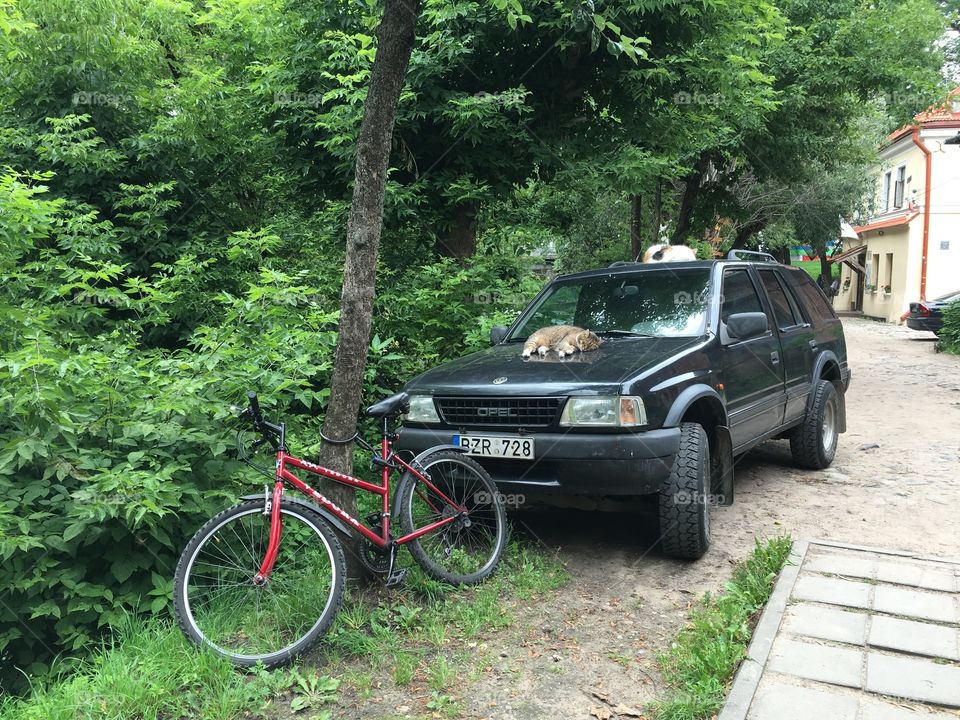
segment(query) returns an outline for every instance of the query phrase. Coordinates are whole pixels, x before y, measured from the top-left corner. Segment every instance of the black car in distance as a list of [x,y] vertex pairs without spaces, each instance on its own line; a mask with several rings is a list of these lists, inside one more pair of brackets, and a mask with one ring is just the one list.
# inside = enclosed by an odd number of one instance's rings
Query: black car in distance
[[[825,468],[833,461],[839,434],[845,431],[845,392],[851,380],[842,326],[823,293],[803,270],[780,265],[769,255],[734,250],[725,260],[649,264],[617,263],[607,268],[557,277],[543,288],[510,328],[493,328],[490,348],[440,365],[413,379],[405,388],[412,402],[396,447],[418,451],[443,443],[474,456],[488,470],[502,492],[536,495],[656,496],[663,552],[675,557],[700,558],[710,544],[710,505],[732,503],[734,458],[767,438],[788,437],[794,461],[802,468]],[[591,329],[604,340],[598,349],[561,358],[555,353],[525,359],[520,356],[524,339],[541,327],[562,324]]]
[[949,304],[960,301],[960,290],[931,300],[910,302],[908,313],[903,316],[908,327],[915,330],[932,332],[938,335],[943,325],[943,311]]

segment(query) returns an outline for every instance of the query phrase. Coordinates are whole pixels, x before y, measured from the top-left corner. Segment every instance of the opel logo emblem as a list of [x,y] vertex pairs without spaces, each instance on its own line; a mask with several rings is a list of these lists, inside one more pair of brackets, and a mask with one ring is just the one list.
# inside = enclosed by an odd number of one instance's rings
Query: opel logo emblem
[[502,376],[494,379],[492,382],[497,385],[502,384],[506,382],[508,378],[504,376]]

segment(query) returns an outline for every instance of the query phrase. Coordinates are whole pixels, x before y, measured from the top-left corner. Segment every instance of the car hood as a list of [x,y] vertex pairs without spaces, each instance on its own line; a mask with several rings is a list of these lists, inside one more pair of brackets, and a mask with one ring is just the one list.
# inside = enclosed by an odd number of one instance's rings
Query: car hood
[[545,358],[533,357],[527,360],[521,357],[522,343],[508,343],[491,347],[451,361],[432,369],[413,379],[406,386],[407,391],[438,395],[564,395],[572,393],[618,392],[623,383],[634,380],[683,350],[701,344],[704,338],[692,337],[670,338],[630,338],[607,338],[599,349],[560,359],[556,353],[549,353]]

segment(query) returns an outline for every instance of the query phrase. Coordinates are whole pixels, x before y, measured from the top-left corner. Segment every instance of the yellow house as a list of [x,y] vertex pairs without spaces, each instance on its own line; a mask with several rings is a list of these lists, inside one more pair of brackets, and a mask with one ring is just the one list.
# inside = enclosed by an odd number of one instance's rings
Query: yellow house
[[860,239],[845,238],[832,260],[841,266],[839,293],[834,299],[834,309],[897,322],[908,311],[910,302],[935,298],[960,289],[960,87],[949,93],[947,101],[915,116],[915,122],[891,134],[880,153],[873,210],[855,230]]

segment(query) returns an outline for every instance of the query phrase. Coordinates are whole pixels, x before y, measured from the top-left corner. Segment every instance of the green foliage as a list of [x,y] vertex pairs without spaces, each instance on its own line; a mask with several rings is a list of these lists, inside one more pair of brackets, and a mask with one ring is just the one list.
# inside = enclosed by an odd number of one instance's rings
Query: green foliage
[[706,595],[701,606],[692,612],[689,622],[669,651],[660,657],[665,677],[673,689],[672,696],[660,705],[657,717],[663,720],[692,720],[713,715],[719,711],[726,695],[727,685],[745,654],[752,632],[752,620],[769,598],[776,577],[788,559],[792,544],[790,538],[780,537],[761,543],[758,539],[753,554],[737,568],[731,580],[726,584],[724,594],[714,597]]
[[943,309],[943,325],[939,334],[939,344],[947,351],[956,354],[960,354],[960,302],[952,302]]
[[113,640],[81,664],[72,675],[48,687],[38,687],[29,699],[21,701],[8,699],[0,704],[0,720],[69,720],[81,716],[94,720],[135,717],[200,717],[215,720],[229,720],[262,715],[260,709],[285,707],[294,712],[306,708],[314,709],[331,700],[339,682],[329,677],[301,673],[297,668],[272,672],[258,671],[248,677],[237,673],[233,664],[210,653],[200,653],[188,643],[176,626],[159,620],[144,622],[125,619]]
[[[258,479],[229,456],[234,440],[227,408],[249,388],[260,390],[264,405],[289,421],[293,448],[308,455],[317,451],[319,416],[326,398],[336,335],[335,287],[314,285],[317,274],[277,258],[288,245],[268,228],[233,233],[199,257],[190,251],[171,263],[155,263],[149,276],[135,274],[122,253],[119,226],[72,202],[48,199],[43,184],[52,177],[6,174],[1,177],[0,215],[10,231],[0,266],[0,302],[7,321],[0,330],[0,495],[0,555],[12,578],[0,610],[0,646],[4,647],[4,666],[42,673],[54,647],[72,656],[131,611],[166,612],[176,558],[186,539],[201,522]],[[509,299],[535,292],[523,258],[488,254],[462,269],[446,259],[385,278],[377,333],[372,342],[366,396],[371,401],[437,361],[482,345],[485,341],[475,335],[477,323],[499,316]],[[154,222],[150,208],[163,191],[139,188],[117,198],[118,216],[147,212],[137,220],[144,228]],[[150,346],[158,331],[188,327],[191,314],[216,320],[196,325],[174,347]],[[199,292],[210,275],[233,273],[231,286],[214,295]]]

